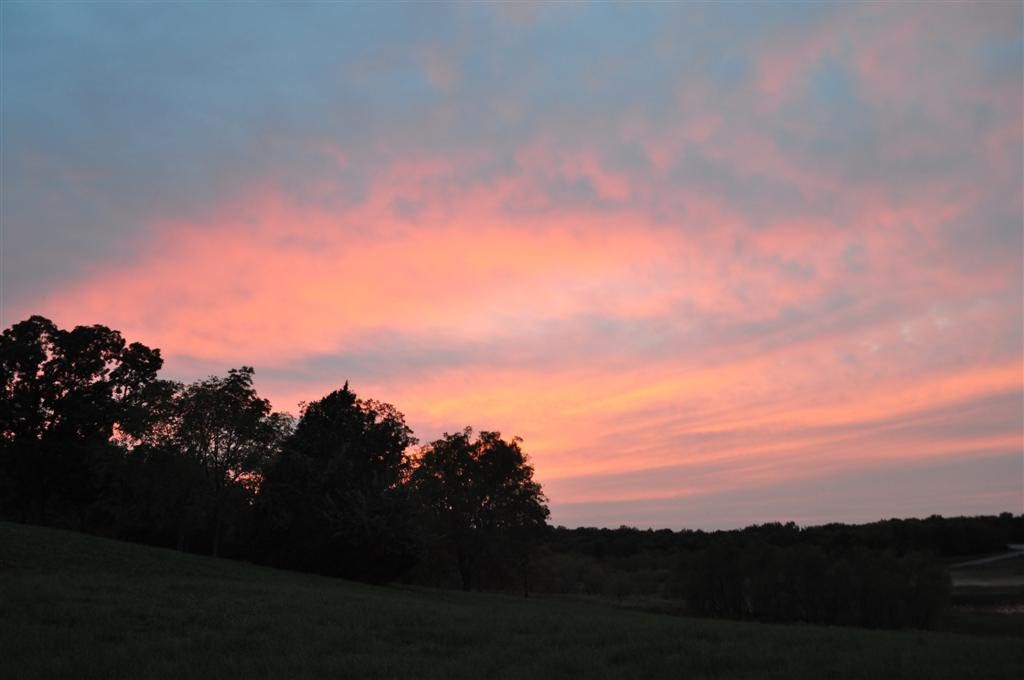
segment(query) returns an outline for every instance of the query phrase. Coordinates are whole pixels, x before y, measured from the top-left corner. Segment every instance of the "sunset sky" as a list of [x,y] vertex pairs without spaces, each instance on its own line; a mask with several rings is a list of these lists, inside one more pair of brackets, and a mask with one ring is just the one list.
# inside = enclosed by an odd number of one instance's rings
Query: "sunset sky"
[[2,3],[2,327],[39,313],[66,327],[100,322],[164,352],[164,376],[186,381],[252,364],[260,393],[290,412],[349,381],[355,393],[395,404],[423,442],[466,426],[522,436],[558,525],[726,528],[767,521],[868,521],[887,517],[1024,512],[1024,169],[1024,19],[1020,2],[845,4],[118,4]]

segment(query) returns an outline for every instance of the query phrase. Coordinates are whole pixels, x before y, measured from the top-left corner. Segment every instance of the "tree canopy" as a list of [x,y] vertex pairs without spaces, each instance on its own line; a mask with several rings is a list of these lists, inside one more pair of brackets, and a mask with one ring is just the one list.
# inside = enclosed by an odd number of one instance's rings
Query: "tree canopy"
[[244,366],[238,369],[230,369],[226,377],[211,376],[186,386],[178,396],[174,410],[176,421],[172,436],[174,446],[182,454],[195,460],[206,473],[208,483],[213,526],[212,553],[218,554],[227,494],[235,493],[255,494],[263,478],[263,472],[291,432],[291,419],[288,415],[272,413],[270,403],[259,397],[253,385],[254,369]]
[[155,378],[163,363],[159,351],[138,343],[127,345],[120,333],[101,325],[80,326],[64,331],[42,316],[33,316],[5,330],[0,337],[0,379],[4,387],[0,405],[0,508],[14,516],[37,521],[58,522],[78,527],[88,524],[100,501],[100,487],[109,469],[111,440],[118,432],[129,438],[149,429],[154,412],[153,401],[167,392],[167,386]]
[[282,454],[268,472],[261,498],[264,534],[279,565],[374,581],[388,581],[405,570],[415,561],[418,548],[412,510],[404,483],[410,470],[407,449],[417,442],[400,412],[388,403],[359,399],[347,385],[306,406]]
[[[467,427],[460,433],[448,434],[424,447],[418,455],[412,479],[422,511],[438,536],[448,544],[455,560],[464,590],[473,587],[482,561],[518,544],[523,537],[544,526],[549,513],[540,485],[533,480],[533,470],[521,448],[521,438],[504,440],[498,432],[482,432],[474,440],[472,429]],[[494,561],[507,564],[510,555],[503,555]],[[522,560],[522,554],[511,559]]]
[[62,330],[45,317],[34,316],[5,330],[0,338],[0,378],[3,382],[3,401],[0,410],[0,435],[9,443],[55,438],[82,443],[105,443],[110,439],[116,426],[123,431],[140,431],[145,429],[151,391],[163,362],[159,351],[138,343],[127,345],[120,333],[101,325],[79,326],[69,331]]

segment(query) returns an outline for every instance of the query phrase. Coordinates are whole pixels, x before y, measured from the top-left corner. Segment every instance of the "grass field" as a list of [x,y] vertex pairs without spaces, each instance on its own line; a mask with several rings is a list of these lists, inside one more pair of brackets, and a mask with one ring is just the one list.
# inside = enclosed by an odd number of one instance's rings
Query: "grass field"
[[1024,646],[1019,638],[911,631],[877,631],[795,625],[783,626],[693,619],[618,609],[598,604],[366,586],[100,539],[71,533],[0,522],[0,678],[314,678],[816,678],[1024,678]]

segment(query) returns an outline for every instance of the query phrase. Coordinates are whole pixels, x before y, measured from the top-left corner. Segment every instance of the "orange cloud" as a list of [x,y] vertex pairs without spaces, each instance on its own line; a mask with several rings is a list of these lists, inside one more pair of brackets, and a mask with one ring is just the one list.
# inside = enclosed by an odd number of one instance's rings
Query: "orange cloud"
[[[1009,272],[997,269],[975,278],[936,267],[907,268],[899,252],[970,208],[975,196],[898,203],[861,189],[860,228],[845,231],[814,217],[774,219],[757,228],[722,200],[683,188],[670,198],[686,205],[685,218],[668,224],[627,205],[612,212],[576,207],[523,213],[508,209],[508,200],[538,190],[538,177],[586,177],[606,200],[633,196],[632,181],[602,167],[595,156],[556,155],[531,147],[517,157],[528,172],[459,190],[453,179],[460,166],[480,159],[421,158],[392,163],[376,177],[365,202],[344,209],[298,203],[267,187],[198,220],[169,219],[154,223],[134,262],[97,271],[33,307],[63,324],[100,321],[165,350],[170,371],[182,374],[254,363],[261,388],[282,409],[318,397],[352,377],[353,363],[303,369],[305,362],[399,350],[422,354],[416,370],[361,373],[357,392],[396,403],[424,439],[468,425],[524,436],[542,482],[549,481],[563,503],[678,497],[775,483],[857,468],[870,462],[935,458],[1020,447],[1020,424],[1010,418],[962,436],[899,428],[930,413],[1022,391],[1020,354],[996,342],[1006,336],[1006,318],[983,303],[985,293],[1006,284]],[[858,274],[845,262],[852,238],[863,247],[870,265]],[[766,151],[753,167],[786,171],[790,160]],[[586,480],[624,476],[591,488]],[[980,330],[995,340],[988,345],[975,339]],[[463,352],[450,361],[431,359]]]

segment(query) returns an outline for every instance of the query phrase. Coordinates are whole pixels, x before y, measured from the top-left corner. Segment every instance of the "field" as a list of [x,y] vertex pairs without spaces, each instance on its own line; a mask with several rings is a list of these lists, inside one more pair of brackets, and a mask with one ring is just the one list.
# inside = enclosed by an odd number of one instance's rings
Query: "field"
[[1019,638],[916,631],[876,631],[795,625],[785,626],[704,620],[617,609],[600,604],[368,586],[201,557],[52,530],[0,522],[0,677],[5,678],[382,678],[642,678],[1018,678],[1024,673],[1024,646]]

